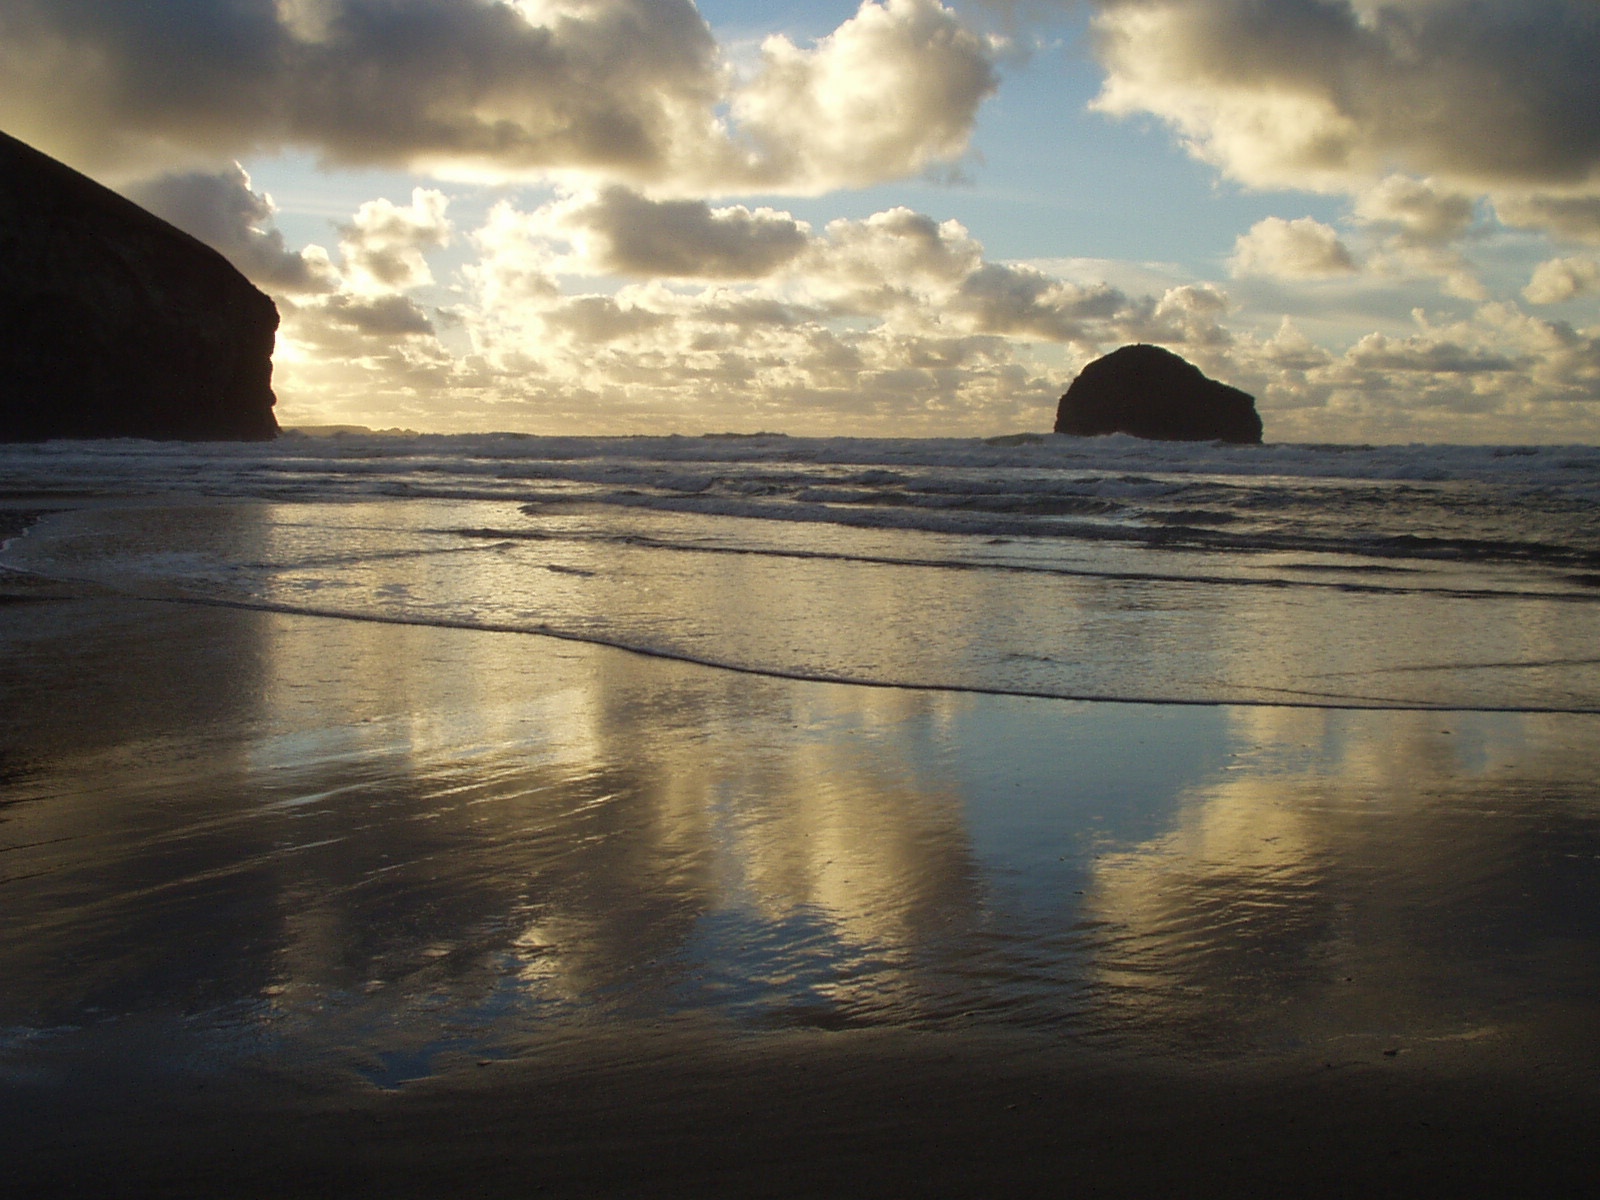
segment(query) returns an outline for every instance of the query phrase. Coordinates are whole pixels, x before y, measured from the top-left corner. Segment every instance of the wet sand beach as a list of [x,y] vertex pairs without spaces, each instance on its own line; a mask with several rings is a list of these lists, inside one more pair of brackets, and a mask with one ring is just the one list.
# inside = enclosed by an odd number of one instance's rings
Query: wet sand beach
[[1552,1194],[1587,1169],[1600,1102],[1594,1035],[1600,1007],[1600,801],[1593,771],[1596,718],[1585,714],[1413,713],[1072,703],[771,680],[527,635],[385,624],[60,592],[7,607],[0,642],[0,883],[7,933],[0,951],[0,1088],[7,1172],[31,1195],[497,1195]]
[[1126,1062],[1075,1052],[1040,1036],[847,1032],[728,1037],[650,1029],[587,1033],[558,1048],[386,1091],[275,1072],[150,1084],[148,1077],[30,1103],[6,1132],[10,1179],[27,1194],[234,1196],[965,1196],[980,1195],[1229,1196],[1580,1196],[1591,1186],[1596,1105],[1591,1073],[1516,1046],[1481,1055],[1422,1048],[1392,1059],[1357,1053],[1341,1064],[1253,1062],[1201,1070],[1169,1062]]

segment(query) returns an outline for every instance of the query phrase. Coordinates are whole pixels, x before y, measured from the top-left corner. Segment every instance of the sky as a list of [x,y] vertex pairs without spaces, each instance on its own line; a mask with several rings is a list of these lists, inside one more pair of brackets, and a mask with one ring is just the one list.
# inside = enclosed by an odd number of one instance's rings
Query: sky
[[1057,400],[1083,364],[1128,342],[1161,343],[1256,398],[1269,442],[1595,443],[1600,440],[1600,108],[1591,95],[1600,60],[1600,3],[1595,0],[125,0],[0,0],[0,128],[121,192],[217,248],[276,301],[282,318],[273,365],[280,423],[427,430],[615,434],[761,430],[824,436],[988,436],[1050,429]]

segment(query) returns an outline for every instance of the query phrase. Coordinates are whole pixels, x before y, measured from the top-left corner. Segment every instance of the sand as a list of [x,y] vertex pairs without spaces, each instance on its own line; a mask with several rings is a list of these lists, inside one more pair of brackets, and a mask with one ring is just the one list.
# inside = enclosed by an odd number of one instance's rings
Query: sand
[[7,1174],[29,1194],[233,1196],[751,1196],[1194,1195],[1199,1196],[1576,1195],[1590,1187],[1597,1104],[1592,1084],[1548,1060],[1414,1052],[1338,1063],[1234,1063],[1225,1068],[1117,1060],[1065,1048],[1051,1038],[874,1032],[788,1034],[735,1038],[660,1030],[595,1032],[529,1058],[500,1061],[389,1092],[271,1074],[151,1088],[148,1080],[30,1101],[6,1123]]
[[1198,710],[915,695],[753,678],[526,636],[391,626],[66,593],[13,581],[0,630],[0,905],[0,1159],[14,1195],[236,1196],[1553,1195],[1585,1188],[1600,1111],[1600,1056],[1596,1055],[1600,835],[1591,718]]

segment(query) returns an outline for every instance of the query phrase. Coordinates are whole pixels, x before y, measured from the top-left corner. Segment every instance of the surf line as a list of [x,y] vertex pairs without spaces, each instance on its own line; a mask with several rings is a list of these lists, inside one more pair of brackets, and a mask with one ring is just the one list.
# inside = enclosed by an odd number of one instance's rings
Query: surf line
[[[1345,593],[1393,596],[1438,596],[1456,599],[1492,599],[1600,603],[1600,591],[1572,592],[1450,586],[1406,586],[1339,580],[1198,573],[1182,574],[967,559],[921,558],[811,550],[791,547],[738,546],[676,542],[644,535],[587,535],[479,528],[430,530],[494,542],[486,549],[503,549],[519,541],[599,542],[648,550],[925,569],[1004,573],[1116,582],[1190,584],[1288,589],[1323,589]],[[1374,569],[1370,563],[1353,563],[1347,566],[1286,564],[1281,570],[1345,571],[1353,575]],[[1417,571],[1423,568],[1382,566],[1375,568],[1386,571]]]
[[726,662],[659,647],[642,646],[602,635],[558,629],[544,624],[526,625],[455,618],[426,618],[353,612],[271,602],[178,595],[132,596],[158,603],[230,609],[353,622],[533,636],[612,649],[642,657],[675,662],[751,676],[806,683],[907,691],[961,694],[1084,703],[1108,703],[1145,706],[1283,708],[1351,711],[1452,712],[1559,715],[1600,715],[1600,706],[1456,705],[1370,700],[1329,695],[1321,699],[1201,698],[1111,695],[963,684],[860,678],[832,672],[804,671]]

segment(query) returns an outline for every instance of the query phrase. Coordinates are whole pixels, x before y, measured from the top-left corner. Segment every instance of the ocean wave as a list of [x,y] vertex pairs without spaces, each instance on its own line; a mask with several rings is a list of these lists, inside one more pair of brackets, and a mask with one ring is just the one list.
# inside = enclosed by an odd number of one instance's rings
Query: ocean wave
[[1199,550],[1291,552],[1524,564],[1588,574],[1600,569],[1600,448],[1567,446],[1364,446],[1155,443],[1131,438],[887,439],[752,437],[538,437],[504,434],[310,437],[290,435],[269,444],[203,445],[115,441],[2,447],[0,462],[9,490],[36,495],[134,491],[313,501],[374,497],[511,501],[530,506],[591,505],[959,535],[1101,541]]

